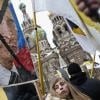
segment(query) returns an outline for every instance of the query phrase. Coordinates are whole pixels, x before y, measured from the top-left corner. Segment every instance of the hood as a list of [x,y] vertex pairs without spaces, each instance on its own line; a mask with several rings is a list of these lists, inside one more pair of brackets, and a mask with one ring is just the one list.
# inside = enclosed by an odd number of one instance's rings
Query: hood
[[81,72],[76,74],[70,78],[71,83],[75,85],[82,85],[87,79],[86,73],[85,72]]
[[65,99],[61,99],[57,97],[52,96],[50,93],[48,94],[47,95],[45,99],[46,100],[67,100]]

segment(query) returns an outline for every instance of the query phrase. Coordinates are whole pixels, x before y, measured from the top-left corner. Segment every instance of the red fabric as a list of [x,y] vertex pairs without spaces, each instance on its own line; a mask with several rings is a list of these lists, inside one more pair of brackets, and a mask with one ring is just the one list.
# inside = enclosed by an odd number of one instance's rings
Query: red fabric
[[[30,53],[28,49],[29,48],[24,47],[26,48],[19,49],[21,50],[17,53],[17,56],[22,64],[23,64],[24,68],[28,71],[32,71],[34,68],[33,63],[31,58]],[[18,63],[15,61],[14,62],[16,67],[19,67]]]

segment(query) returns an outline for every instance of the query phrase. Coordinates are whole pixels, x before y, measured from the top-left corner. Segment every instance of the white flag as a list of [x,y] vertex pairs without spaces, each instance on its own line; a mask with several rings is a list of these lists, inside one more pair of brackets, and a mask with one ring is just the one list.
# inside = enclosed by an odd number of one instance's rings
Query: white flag
[[35,12],[46,11],[47,10],[46,5],[46,0],[31,0],[32,2],[33,12]]
[[[91,37],[90,34],[88,34],[85,29],[84,26],[81,21],[76,12],[72,6],[70,2],[70,0],[32,0],[33,10],[34,11],[38,12],[39,11],[48,11],[57,15],[59,15],[63,16],[63,17],[68,19],[70,20],[80,27],[85,32],[86,36],[75,35],[75,38],[76,36],[79,42],[80,40],[83,48],[84,45],[84,49],[89,52],[92,53],[94,52],[95,54],[95,50],[98,49],[100,50],[100,48],[98,48],[100,45],[99,41],[95,40],[99,38],[98,36],[95,38],[93,37],[96,35],[91,34],[92,36],[93,35],[92,39]],[[92,30],[91,32],[93,33]],[[95,34],[97,35],[99,34]]]
[[77,25],[73,22],[69,20],[66,18],[65,20],[67,25],[69,28],[70,32],[74,35],[76,39],[84,50],[92,54],[95,54],[97,47],[97,45],[95,41],[90,37],[90,38],[87,37],[85,32],[82,30],[84,29],[82,29]]
[[79,24],[80,22],[77,15],[74,10],[72,6],[69,1],[70,0],[32,0],[32,3],[33,11],[37,12],[44,11],[48,11],[52,13],[66,17],[71,20],[76,21],[74,22]]
[[66,18],[71,19],[69,20],[73,21],[78,25],[82,27],[81,21],[79,20],[78,16],[75,11],[71,4],[70,4],[69,0],[32,0],[32,2],[33,12],[48,11],[57,15],[60,15],[65,17]]

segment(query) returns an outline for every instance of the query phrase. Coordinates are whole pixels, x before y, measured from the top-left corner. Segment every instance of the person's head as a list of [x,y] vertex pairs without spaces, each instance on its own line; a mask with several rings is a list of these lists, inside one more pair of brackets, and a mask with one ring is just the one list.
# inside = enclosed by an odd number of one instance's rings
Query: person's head
[[90,100],[90,98],[84,94],[79,91],[79,90],[74,87],[68,82],[62,78],[56,77],[53,79],[53,82],[51,82],[50,89],[51,95],[57,97],[61,98],[62,99],[71,100],[69,99],[78,100]]
[[[14,23],[12,19],[12,17],[8,8],[3,18],[3,20],[1,24],[0,25],[0,33],[4,38],[7,43],[15,53],[17,50],[17,36],[16,29]],[[0,39],[0,64],[5,65],[3,66],[9,69],[11,69],[13,58],[9,52],[6,48],[1,41]]]
[[78,73],[82,72],[82,71],[79,64],[75,63],[70,63],[68,66],[68,73],[72,76]]
[[55,80],[54,78],[51,84],[50,89],[53,94],[53,95],[57,96],[61,98],[64,98],[69,97],[70,93],[70,91],[68,85],[65,80],[61,78],[55,77]]

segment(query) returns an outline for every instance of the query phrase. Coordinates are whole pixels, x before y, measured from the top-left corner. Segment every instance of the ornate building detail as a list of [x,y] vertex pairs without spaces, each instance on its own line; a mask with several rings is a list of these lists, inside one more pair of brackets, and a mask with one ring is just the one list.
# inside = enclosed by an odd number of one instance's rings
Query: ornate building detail
[[23,14],[23,21],[22,26],[23,30],[27,43],[30,50],[35,47],[33,46],[35,45],[33,41],[32,31],[34,30],[33,22],[30,18],[27,12],[26,11],[26,5],[23,3],[21,3],[19,7],[20,11],[21,10]]
[[[41,60],[42,65],[43,69],[44,77],[46,82],[44,83],[46,83],[46,87],[50,88],[49,87],[49,84],[53,76],[57,74],[57,71],[60,67],[59,61],[59,57],[57,53],[51,48],[49,43],[47,39],[46,32],[39,26],[37,26],[37,30],[39,41],[39,45]],[[38,73],[38,57],[36,45],[36,30],[35,30],[33,25],[32,22],[32,21],[29,17],[26,11],[26,6],[22,3],[21,5],[20,3],[20,8],[23,14],[23,21],[22,25],[25,36],[28,43],[29,48],[32,56],[33,63],[35,67],[36,72]]]
[[82,64],[84,61],[85,60],[87,59],[85,54],[83,50],[79,44],[76,40],[72,33],[70,33],[67,25],[63,17],[61,16],[57,16],[53,14],[50,14],[49,17],[52,22],[53,26],[53,41],[55,44],[59,49],[61,57],[62,57],[67,64],[71,62],[75,62],[79,64]]
[[19,7],[23,14],[23,21],[22,25],[23,31],[24,33],[28,33],[26,32],[31,33],[32,31],[33,28],[34,30],[33,23],[33,22],[30,18],[27,12],[26,11],[26,5],[23,3],[21,3]]

